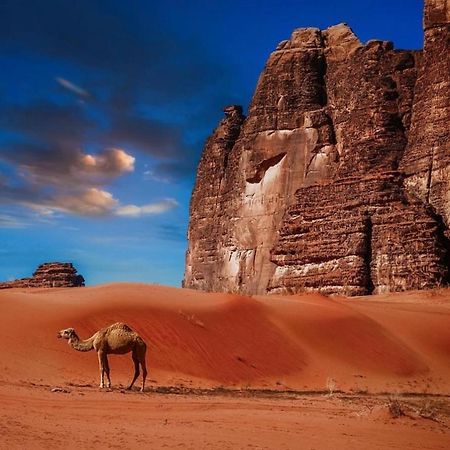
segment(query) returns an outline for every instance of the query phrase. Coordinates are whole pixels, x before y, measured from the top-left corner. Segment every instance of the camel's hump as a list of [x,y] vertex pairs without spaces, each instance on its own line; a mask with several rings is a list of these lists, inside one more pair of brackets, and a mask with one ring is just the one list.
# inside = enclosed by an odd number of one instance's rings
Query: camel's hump
[[132,332],[133,331],[129,326],[124,323],[122,323],[118,322],[108,327],[110,329],[120,329],[128,332]]

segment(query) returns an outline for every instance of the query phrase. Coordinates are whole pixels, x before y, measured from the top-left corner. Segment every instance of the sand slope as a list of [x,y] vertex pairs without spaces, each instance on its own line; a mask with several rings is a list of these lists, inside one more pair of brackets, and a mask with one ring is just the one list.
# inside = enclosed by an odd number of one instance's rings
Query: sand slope
[[[72,325],[84,339],[103,327],[118,321],[124,321],[141,334],[148,344],[149,378],[159,384],[183,384],[191,386],[223,385],[228,386],[323,390],[332,377],[338,389],[349,390],[391,391],[398,390],[450,393],[450,291],[391,295],[386,298],[332,299],[317,295],[282,297],[275,296],[250,298],[226,294],[208,294],[190,290],[140,284],[121,283],[78,289],[62,289],[6,290],[0,292],[0,352],[3,357],[0,366],[0,381],[20,380],[29,382],[95,384],[99,381],[96,352],[82,353],[70,349],[66,342],[56,338],[56,331]],[[112,356],[110,360],[113,383],[126,385],[133,371],[130,356]]]

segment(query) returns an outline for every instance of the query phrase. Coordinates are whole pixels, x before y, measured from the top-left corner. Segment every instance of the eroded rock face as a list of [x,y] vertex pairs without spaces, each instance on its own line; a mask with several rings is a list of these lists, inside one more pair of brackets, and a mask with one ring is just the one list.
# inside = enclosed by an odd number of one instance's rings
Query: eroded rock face
[[197,183],[192,194],[190,208],[191,224],[188,237],[190,244],[186,257],[186,266],[185,279],[196,279],[196,288],[204,290],[212,290],[216,271],[221,255],[219,245],[220,237],[225,231],[228,223],[224,222],[224,216],[223,205],[225,197],[225,176],[227,172],[229,155],[239,135],[244,118],[241,107],[233,105],[224,108],[225,116],[211,137],[207,140],[203,154],[199,163],[197,177],[202,181]]
[[374,294],[398,290],[431,288],[441,283],[447,274],[446,255],[446,240],[439,223],[430,209],[425,207],[423,203],[407,197],[404,191],[402,178],[397,172],[385,173],[374,176],[367,176],[355,179],[343,178],[331,184],[313,186],[297,191],[295,205],[288,210],[277,244],[271,254],[272,260],[277,266],[268,288],[269,293],[291,293],[300,291],[318,291],[328,294],[361,295]]
[[11,288],[22,288],[37,287],[41,288],[64,287],[77,287],[84,286],[85,282],[84,278],[78,274],[72,263],[66,263],[52,262],[39,265],[31,278],[25,278],[7,282],[0,283],[0,289]]
[[442,217],[447,229],[450,227],[450,78],[450,2],[446,0],[427,0],[425,7],[424,27],[425,31],[423,58],[419,71],[416,85],[409,142],[400,167],[406,174],[405,184],[413,194],[418,196],[423,202],[431,204],[434,210]]
[[[189,239],[184,286],[193,288],[253,294],[313,290],[351,295],[430,287],[445,282],[448,276],[448,204],[450,200],[448,132],[448,60],[435,62],[436,54],[448,47],[447,9],[439,9],[444,2],[427,2],[424,52],[394,50],[391,42],[373,40],[363,45],[347,25],[341,24],[323,31],[313,28],[295,30],[289,40],[281,42],[271,55],[261,75],[246,120],[237,107],[232,107],[208,141],[200,165],[191,204]],[[431,172],[435,180],[424,194],[422,178]],[[431,170],[429,144],[435,142],[434,164]],[[438,121],[434,129],[430,120]]]

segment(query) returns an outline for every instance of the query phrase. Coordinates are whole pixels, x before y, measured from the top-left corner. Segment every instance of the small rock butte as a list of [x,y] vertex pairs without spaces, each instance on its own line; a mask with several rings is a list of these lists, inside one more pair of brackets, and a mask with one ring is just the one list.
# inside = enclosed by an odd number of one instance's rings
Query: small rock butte
[[66,287],[80,287],[85,285],[85,281],[82,275],[78,274],[72,263],[51,262],[39,265],[32,277],[26,278],[0,283],[0,289],[13,288],[28,288],[33,287],[43,288]]

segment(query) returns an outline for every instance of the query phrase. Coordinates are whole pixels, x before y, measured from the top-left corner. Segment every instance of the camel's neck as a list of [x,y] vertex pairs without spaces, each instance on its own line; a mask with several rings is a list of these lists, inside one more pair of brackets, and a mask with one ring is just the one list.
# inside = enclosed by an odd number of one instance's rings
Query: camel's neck
[[69,345],[73,348],[78,351],[84,352],[92,350],[94,348],[93,346],[94,336],[86,340],[80,340],[78,336],[79,335],[74,334],[76,335],[69,340]]

